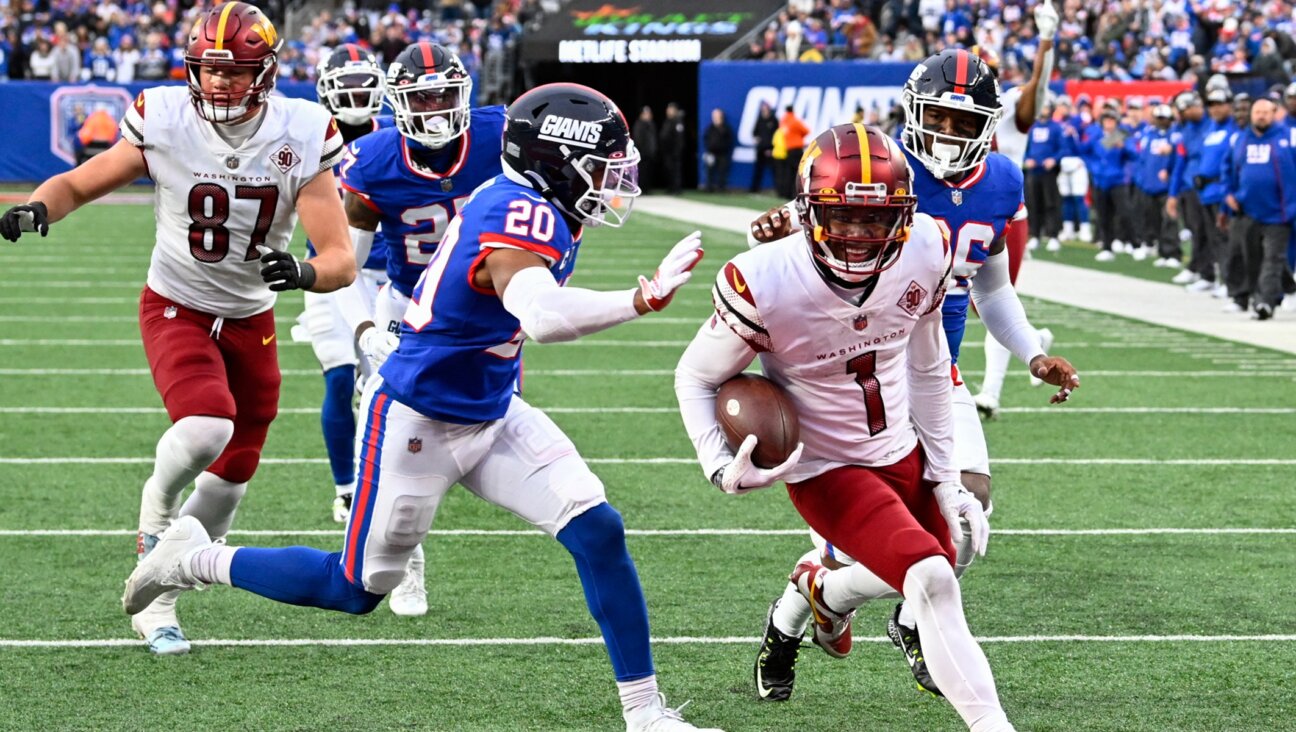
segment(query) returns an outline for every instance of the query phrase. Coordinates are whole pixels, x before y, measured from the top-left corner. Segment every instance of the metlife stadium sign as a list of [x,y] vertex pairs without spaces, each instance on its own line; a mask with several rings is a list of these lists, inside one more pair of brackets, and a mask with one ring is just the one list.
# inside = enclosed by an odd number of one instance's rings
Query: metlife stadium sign
[[742,62],[704,61],[699,68],[698,119],[708,120],[712,109],[722,109],[736,134],[737,141],[731,174],[731,185],[746,184],[750,179],[754,150],[753,128],[763,103],[769,103],[778,118],[789,104],[815,135],[832,125],[851,121],[857,108],[867,111],[876,109],[884,113],[898,100],[901,88],[913,70],[914,64],[835,62],[818,63]]
[[540,28],[523,35],[524,57],[531,62],[557,60],[564,63],[614,63],[695,62],[715,56],[733,44],[783,6],[779,0],[643,0],[636,2],[597,0],[572,0],[558,12],[545,18]]

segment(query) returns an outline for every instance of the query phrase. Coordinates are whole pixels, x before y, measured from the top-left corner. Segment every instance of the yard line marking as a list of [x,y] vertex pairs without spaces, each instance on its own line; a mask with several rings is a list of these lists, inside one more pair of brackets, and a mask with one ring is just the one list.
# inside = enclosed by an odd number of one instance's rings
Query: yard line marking
[[[1296,535],[1296,528],[1259,528],[1231,527],[1227,528],[1122,528],[1100,529],[995,529],[991,532],[997,536],[1046,536],[1069,537],[1104,536],[1183,535]],[[650,537],[715,536],[761,537],[778,536],[807,536],[807,529],[767,529],[734,528],[730,529],[625,529],[626,535]],[[138,531],[134,529],[0,529],[0,537],[135,537]],[[427,536],[458,537],[469,536],[492,537],[546,537],[550,535],[535,529],[430,529]],[[233,536],[268,537],[342,537],[345,533],[345,529],[315,530],[233,530],[228,533]]]
[[[151,372],[147,368],[127,369],[113,369],[109,368],[99,369],[0,369],[0,376],[74,376],[85,375],[108,376],[150,376]],[[311,376],[318,377],[322,374],[319,369],[282,369],[281,374],[285,376]]]
[[0,304],[131,304],[138,305],[139,297],[96,297],[74,298],[39,297],[0,297]]
[[[1295,407],[1062,407],[1023,407],[1001,408],[1002,413],[1065,415],[1119,414],[1206,414],[1279,415],[1296,413]],[[0,414],[165,414],[165,408],[144,406],[122,407],[0,406]],[[600,407],[535,406],[550,414],[676,414],[679,410],[675,407],[616,406]],[[308,407],[280,407],[277,412],[282,415],[317,415],[321,407]]]
[[33,280],[0,281],[0,286],[9,289],[18,289],[35,287],[57,289],[88,289],[93,290],[103,288],[123,288],[127,287],[138,290],[143,288],[145,284],[143,280],[133,282],[115,281],[67,281],[31,279]]
[[[513,646],[600,646],[604,644],[602,637],[567,638],[541,636],[528,638],[415,638],[393,639],[356,638],[316,639],[190,639],[194,645],[206,647],[373,647],[377,646],[448,647]],[[1263,635],[1149,635],[1103,636],[1074,635],[984,636],[975,638],[980,643],[1151,643],[1184,642],[1218,643],[1225,642],[1296,642],[1296,635],[1267,634]],[[53,648],[64,649],[138,647],[142,641],[135,638],[64,640],[0,639],[0,648]],[[658,645],[752,645],[760,642],[760,637],[732,636],[708,637],[671,636],[651,638],[651,643]],[[856,637],[856,641],[883,644],[892,642],[887,636]]]
[[[1147,465],[1158,466],[1296,466],[1296,459],[1246,458],[1165,459],[1151,458],[992,458],[991,463],[998,465],[1098,465],[1131,466]],[[0,457],[0,464],[27,465],[68,464],[152,464],[155,457]],[[696,465],[696,457],[650,457],[646,458],[585,458],[586,463],[592,465]],[[327,458],[261,458],[260,464],[299,465],[312,465],[327,464]]]
[[[21,315],[1,315],[0,322],[35,324],[79,323],[138,323],[138,315],[75,315],[69,316],[63,315],[51,316]],[[296,323],[297,318],[289,316],[275,316],[275,323]]]

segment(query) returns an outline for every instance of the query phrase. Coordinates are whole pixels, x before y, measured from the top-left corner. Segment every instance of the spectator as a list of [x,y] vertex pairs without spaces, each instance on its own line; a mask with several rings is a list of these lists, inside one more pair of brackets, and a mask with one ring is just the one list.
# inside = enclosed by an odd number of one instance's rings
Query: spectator
[[754,141],[754,156],[753,174],[749,192],[756,193],[763,189],[766,170],[774,174],[775,182],[777,182],[775,163],[773,158],[774,136],[779,127],[779,123],[774,116],[772,106],[767,102],[762,102],[758,116],[755,122],[751,133]]
[[0,35],[0,82],[7,81],[10,77],[10,60],[12,56],[13,46],[10,41],[10,36],[9,29],[5,29],[4,35]]
[[52,44],[44,36],[36,38],[35,49],[28,60],[28,79],[49,81],[53,78],[55,63]]
[[682,190],[682,175],[685,138],[684,112],[675,102],[667,104],[666,115],[659,133],[659,153],[661,157],[663,173],[668,192],[672,194],[679,194]]
[[734,142],[734,133],[726,119],[723,110],[714,108],[711,115],[711,122],[704,132],[704,160],[707,171],[706,191],[711,192],[726,192]]
[[1296,292],[1284,257],[1296,212],[1296,191],[1285,190],[1296,182],[1296,149],[1290,143],[1296,132],[1288,126],[1273,124],[1278,105],[1267,99],[1258,99],[1251,105],[1249,126],[1238,133],[1225,160],[1224,173],[1227,206],[1236,214],[1229,228],[1229,248],[1241,251],[1244,271],[1230,274],[1228,291],[1239,313],[1252,306],[1256,320],[1268,320],[1284,294]]
[[786,107],[778,128],[782,135],[786,154],[781,166],[776,167],[776,187],[780,196],[786,199],[791,199],[795,192],[796,166],[799,162],[804,151],[804,141],[810,131],[806,124],[795,113],[791,104]]
[[71,82],[79,79],[81,64],[81,53],[66,33],[60,33],[55,36],[52,53],[53,65],[50,76],[50,81],[61,82]]
[[163,35],[157,32],[151,32],[146,37],[146,45],[140,56],[135,70],[136,78],[141,81],[153,81],[165,79],[169,75],[170,63],[169,57],[162,47]]
[[123,84],[134,82],[136,74],[136,69],[141,56],[139,49],[135,47],[134,38],[130,35],[121,36],[119,47],[113,53],[113,57],[116,67],[116,82]]
[[81,79],[86,80],[112,82],[116,80],[116,63],[113,58],[107,38],[100,37],[95,40],[92,48],[86,52],[81,72]]
[[658,130],[653,118],[653,114],[650,106],[644,106],[632,129],[632,138],[641,156],[641,162],[639,168],[639,183],[642,190],[646,193],[653,189],[655,182],[655,173],[658,163]]
[[1277,45],[1273,38],[1264,38],[1260,46],[1260,52],[1254,59],[1251,66],[1252,73],[1263,78],[1267,86],[1276,84],[1283,85],[1290,81],[1290,76],[1285,72],[1283,59],[1278,52]]

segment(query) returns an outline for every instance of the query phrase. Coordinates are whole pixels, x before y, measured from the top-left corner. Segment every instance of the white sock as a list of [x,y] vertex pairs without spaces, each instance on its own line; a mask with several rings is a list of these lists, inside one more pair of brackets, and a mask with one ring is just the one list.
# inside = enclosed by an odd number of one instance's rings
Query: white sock
[[656,677],[655,674],[641,679],[624,682],[617,681],[618,691],[624,712],[628,712],[651,704],[658,703],[659,695]]
[[799,638],[804,634],[811,612],[809,602],[804,598],[793,584],[789,582],[785,586],[783,594],[779,600],[773,614],[773,624],[781,633],[794,638]]
[[181,508],[180,515],[191,515],[198,518],[213,539],[223,538],[228,532],[239,504],[247,488],[247,483],[230,483],[209,472],[202,472],[195,480],[195,489],[188,497]]
[[233,423],[230,419],[202,416],[192,416],[180,419],[164,433],[157,444],[154,472],[145,483],[141,501],[139,528],[145,534],[160,535],[175,517],[181,491],[219,456],[232,435]]
[[997,341],[987,330],[984,347],[985,359],[985,372],[982,382],[980,392],[999,400],[1005,378],[1012,356],[1011,352]]
[[347,495],[353,495],[356,487],[356,481],[345,484],[340,484],[335,486],[336,495],[339,497]]
[[963,611],[958,583],[945,556],[935,556],[921,560],[910,567],[904,581],[905,606],[913,611],[922,640],[922,647],[931,677],[971,730],[982,731],[1012,729],[1001,706],[987,659],[968,628]]
[[843,568],[831,571],[824,579],[824,600],[831,609],[844,613],[850,612],[868,601],[885,597],[900,597],[898,593],[870,570],[862,564],[857,563]]
[[232,585],[231,578],[231,568],[233,556],[239,547],[232,547],[221,544],[215,544],[197,551],[189,557],[189,569],[194,578],[206,584],[215,584]]

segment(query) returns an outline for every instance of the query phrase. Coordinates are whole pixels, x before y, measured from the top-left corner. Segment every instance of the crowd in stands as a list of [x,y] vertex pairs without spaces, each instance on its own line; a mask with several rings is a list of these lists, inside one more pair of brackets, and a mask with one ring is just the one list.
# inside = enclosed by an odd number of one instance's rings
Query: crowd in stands
[[[150,81],[184,78],[183,53],[190,27],[201,12],[217,3],[212,0],[156,0],[10,0],[0,3],[0,79],[25,79],[58,81]],[[526,24],[538,18],[555,0],[440,0],[434,3],[393,3],[385,7],[366,7],[347,1],[337,13],[319,12],[286,45],[280,57],[280,78],[304,81],[314,80],[318,60],[337,44],[351,42],[371,47],[381,64],[391,60],[407,44],[422,40],[436,41],[456,51],[471,71],[477,69],[492,51],[512,47]],[[279,0],[255,3],[282,28],[285,10]]]
[[[1296,62],[1295,3],[1277,0],[1055,0],[1061,16],[1056,42],[1057,68],[1063,78],[1106,80],[1203,79],[1212,73],[1254,73],[1278,83],[1288,80]],[[751,42],[744,56],[748,59],[818,61],[829,59],[866,59],[915,63],[950,46],[988,45],[1003,58],[1003,81],[1013,84],[1029,76],[1038,42],[1031,11],[1036,0],[789,0],[786,9]]]

